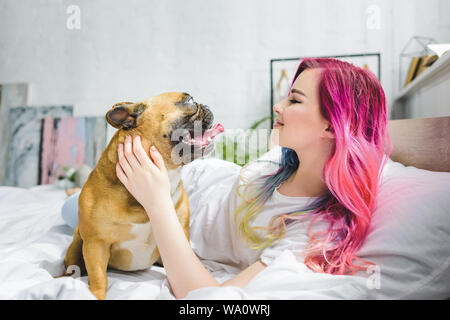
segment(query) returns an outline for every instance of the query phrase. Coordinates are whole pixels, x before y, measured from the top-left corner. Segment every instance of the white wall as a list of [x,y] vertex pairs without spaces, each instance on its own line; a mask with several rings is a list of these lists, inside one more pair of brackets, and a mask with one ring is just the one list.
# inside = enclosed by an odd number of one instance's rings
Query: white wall
[[[400,51],[412,35],[432,36],[443,42],[450,42],[449,1],[445,0],[321,0],[250,0],[209,0],[174,1],[136,0],[129,1],[91,0],[0,0],[0,83],[30,82],[29,105],[74,104],[76,115],[104,115],[108,108],[118,101],[141,100],[161,92],[174,90],[190,92],[198,101],[208,104],[215,113],[216,119],[227,128],[247,128],[254,120],[269,114],[270,102],[269,62],[271,58],[344,54],[370,52],[382,52],[382,82],[390,102],[398,89],[398,59]],[[81,8],[81,30],[68,30],[66,8],[73,3]],[[366,10],[370,4],[380,7],[380,29],[367,29],[366,24],[368,16]]]

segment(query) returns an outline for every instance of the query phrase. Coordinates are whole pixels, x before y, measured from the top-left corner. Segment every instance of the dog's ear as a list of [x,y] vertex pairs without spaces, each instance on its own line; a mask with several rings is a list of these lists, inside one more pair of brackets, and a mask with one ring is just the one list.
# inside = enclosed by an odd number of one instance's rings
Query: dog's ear
[[121,102],[116,104],[107,112],[106,117],[107,122],[114,127],[120,129],[120,128],[129,129],[136,127],[136,120],[139,115],[145,110],[145,106],[141,103],[125,102]]

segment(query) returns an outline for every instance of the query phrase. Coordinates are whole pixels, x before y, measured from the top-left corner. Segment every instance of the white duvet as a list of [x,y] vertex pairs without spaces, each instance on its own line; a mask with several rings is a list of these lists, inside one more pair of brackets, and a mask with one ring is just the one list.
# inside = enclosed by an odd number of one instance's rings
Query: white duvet
[[[60,211],[66,197],[64,191],[55,189],[49,185],[29,189],[6,187],[0,187],[0,299],[95,299],[88,289],[87,277],[66,277],[54,279],[53,276],[61,275],[64,271],[63,261],[65,253],[72,239],[72,229],[63,222]],[[366,295],[357,288],[366,286],[366,278],[340,277],[312,273],[303,265],[296,262],[295,257],[288,251],[286,251],[261,273],[244,289],[236,287],[220,287],[202,288],[191,292],[186,299],[280,299],[301,298],[305,299],[326,298],[362,298]],[[163,268],[154,265],[151,269],[138,272],[124,272],[108,270],[108,288],[107,299],[175,299],[169,289]],[[239,270],[211,261],[204,261],[205,266],[221,282],[235,275]]]
[[[438,234],[435,254],[432,247],[426,247],[428,253],[426,263],[417,262],[410,258],[414,252],[413,238],[400,238],[401,242],[407,245],[398,245],[395,249],[389,244],[385,246],[369,246],[362,252],[374,262],[380,257],[381,274],[385,272],[380,282],[379,270],[370,270],[353,275],[343,276],[315,273],[311,272],[304,264],[298,262],[293,254],[286,250],[252,280],[244,289],[236,287],[205,287],[190,292],[185,299],[366,299],[389,298],[449,298],[449,252],[448,247],[449,231],[448,198],[443,193],[439,201],[444,204],[441,221],[428,218],[420,223],[421,231],[407,233],[412,236],[417,235],[421,237]],[[64,191],[55,189],[51,186],[40,186],[31,189],[0,187],[0,299],[95,299],[88,289],[87,277],[74,277],[52,278],[64,272],[63,259],[72,238],[72,229],[64,223],[61,217],[61,208],[66,198]],[[148,270],[137,272],[108,271],[108,284],[107,299],[175,299],[170,291],[163,267],[154,266]],[[205,266],[220,283],[240,272],[236,268],[211,261],[202,260]],[[412,175],[400,167],[397,176],[404,171],[408,174],[401,178],[392,178],[386,182],[392,187],[404,185],[402,180]],[[403,263],[411,269],[424,267],[423,276],[418,271],[402,273]],[[427,183],[438,176],[433,176],[417,185],[425,190],[430,189]],[[382,217],[380,212],[374,218],[374,225],[381,230],[377,225]],[[398,194],[404,191],[406,197],[411,191],[411,183],[409,189],[399,188]],[[420,243],[431,243],[433,239],[419,238]],[[387,230],[387,234],[398,238],[399,233]],[[450,185],[450,175],[439,175],[447,179],[446,186]],[[378,236],[377,232],[372,232],[369,243]],[[410,218],[412,212],[408,209],[406,213]],[[407,221],[400,223],[403,230]],[[433,221],[436,225],[425,226]],[[379,250],[386,250],[386,256]],[[387,236],[381,236],[382,242]],[[388,214],[393,215],[392,209]],[[396,208],[400,204],[396,201]],[[391,224],[395,220],[389,219]]]

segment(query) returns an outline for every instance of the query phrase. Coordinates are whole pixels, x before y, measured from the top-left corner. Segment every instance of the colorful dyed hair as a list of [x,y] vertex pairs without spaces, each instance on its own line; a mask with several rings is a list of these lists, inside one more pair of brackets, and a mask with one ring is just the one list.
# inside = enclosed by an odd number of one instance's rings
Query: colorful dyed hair
[[[274,217],[268,227],[250,227],[251,223],[275,189],[299,167],[299,160],[294,150],[283,147],[279,169],[272,173],[260,176],[250,181],[245,180],[242,174],[253,162],[249,163],[241,169],[241,179],[245,182],[238,187],[237,193],[243,200],[236,209],[234,216],[240,235],[245,239],[248,246],[254,249],[262,249],[285,236],[286,225],[304,216],[312,216],[308,231],[310,240],[304,253],[306,265],[313,271],[335,274],[348,274],[365,268],[372,263],[355,256],[367,236],[383,169],[392,151],[392,146],[387,127],[388,117],[384,92],[377,78],[369,71],[339,60],[328,58],[308,58],[301,61],[292,82],[291,87],[301,72],[310,68],[321,69],[319,89],[321,115],[330,122],[335,136],[333,147],[322,171],[322,178],[328,189],[326,193],[321,195],[300,211],[284,213]],[[328,229],[312,234],[311,229],[312,224],[319,219],[328,223]],[[264,236],[257,232],[258,228],[268,230]],[[244,192],[240,193],[240,188],[244,188]]]

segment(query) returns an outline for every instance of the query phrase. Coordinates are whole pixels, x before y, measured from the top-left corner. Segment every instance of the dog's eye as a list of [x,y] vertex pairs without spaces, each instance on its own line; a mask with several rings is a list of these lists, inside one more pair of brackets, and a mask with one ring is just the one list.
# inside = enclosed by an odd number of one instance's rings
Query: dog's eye
[[194,103],[194,99],[191,97],[189,97],[185,102],[185,104],[193,105]]

